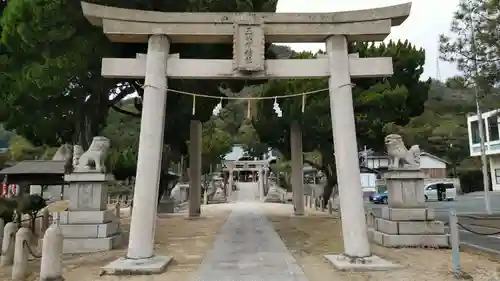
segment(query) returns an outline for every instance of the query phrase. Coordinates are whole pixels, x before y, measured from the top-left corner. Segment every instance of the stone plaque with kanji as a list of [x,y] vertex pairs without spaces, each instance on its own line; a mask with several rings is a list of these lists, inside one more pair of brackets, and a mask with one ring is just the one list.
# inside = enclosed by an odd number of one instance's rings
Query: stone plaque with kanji
[[236,24],[235,29],[233,52],[234,69],[237,71],[248,72],[256,72],[265,70],[265,47],[264,30],[260,24]]

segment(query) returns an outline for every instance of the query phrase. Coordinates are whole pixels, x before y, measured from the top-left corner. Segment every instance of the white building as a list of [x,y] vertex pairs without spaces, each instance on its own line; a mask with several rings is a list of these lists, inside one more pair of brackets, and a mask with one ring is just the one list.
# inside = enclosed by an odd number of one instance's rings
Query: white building
[[[500,113],[498,110],[493,110],[482,114],[483,122],[485,131],[485,150],[489,163],[490,167],[491,181],[493,190],[500,190],[500,145],[499,122],[498,114]],[[479,124],[477,115],[467,116],[468,133],[469,139],[470,156],[477,157],[481,155],[480,146]]]

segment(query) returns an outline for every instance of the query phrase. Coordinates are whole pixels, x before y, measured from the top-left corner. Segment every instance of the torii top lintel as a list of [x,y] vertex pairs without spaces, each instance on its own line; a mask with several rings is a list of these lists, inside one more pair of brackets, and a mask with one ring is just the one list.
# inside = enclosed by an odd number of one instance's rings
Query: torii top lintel
[[411,3],[370,9],[327,13],[169,13],[153,11],[126,9],[81,2],[83,13],[92,24],[103,27],[104,32],[113,42],[136,43],[145,43],[150,35],[157,34],[167,34],[172,42],[183,43],[231,43],[235,34],[235,26],[249,26],[261,29],[266,42],[324,42],[327,37],[334,35],[345,35],[348,40],[371,41],[381,41],[389,35],[392,26],[397,26],[403,23],[409,15],[411,8]]

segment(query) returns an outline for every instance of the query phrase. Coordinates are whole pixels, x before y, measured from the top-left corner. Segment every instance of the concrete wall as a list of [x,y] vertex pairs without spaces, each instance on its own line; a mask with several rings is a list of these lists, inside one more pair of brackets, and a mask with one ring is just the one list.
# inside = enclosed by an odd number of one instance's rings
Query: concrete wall
[[420,166],[423,169],[437,169],[435,168],[442,169],[446,169],[446,163],[443,162],[434,158],[430,157],[426,155],[422,155],[420,161],[421,161]]

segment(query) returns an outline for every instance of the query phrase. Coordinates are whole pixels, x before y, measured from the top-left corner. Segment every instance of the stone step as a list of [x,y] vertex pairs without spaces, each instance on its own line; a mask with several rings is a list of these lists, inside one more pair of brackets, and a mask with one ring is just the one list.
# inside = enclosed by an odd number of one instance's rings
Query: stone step
[[63,242],[63,254],[73,254],[90,253],[106,251],[119,247],[122,242],[122,234],[117,234],[112,236],[104,238],[65,238]]
[[373,229],[369,229],[368,232],[369,239],[375,243],[387,247],[391,247],[395,248],[402,247],[421,247],[444,248],[450,248],[449,234],[433,234],[425,235],[427,234],[405,235],[389,234],[380,232]]
[[102,224],[117,220],[113,210],[104,210],[102,211],[67,211],[55,213],[55,219],[59,218],[59,222],[61,225],[68,224]]
[[98,224],[72,224],[60,225],[63,235],[65,238],[105,238],[113,235],[119,232],[119,226],[117,222],[108,222],[110,223]]
[[389,234],[400,234],[404,235],[423,234],[445,234],[444,223],[440,221],[392,221],[379,218],[376,218],[373,225],[374,229],[381,232]]
[[427,221],[435,219],[435,214],[433,209],[429,208],[399,208],[383,207],[381,210],[381,218],[388,220],[395,221]]

